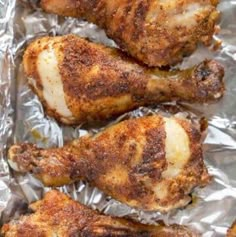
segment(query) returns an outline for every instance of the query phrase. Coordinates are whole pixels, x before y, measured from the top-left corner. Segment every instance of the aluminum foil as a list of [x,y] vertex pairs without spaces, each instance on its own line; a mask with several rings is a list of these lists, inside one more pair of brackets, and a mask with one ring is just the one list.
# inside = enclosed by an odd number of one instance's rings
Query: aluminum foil
[[[12,218],[16,218],[22,213],[27,212],[27,204],[39,199],[48,190],[37,180],[29,174],[23,175],[16,174],[9,169],[6,160],[6,153],[8,145],[18,142],[31,142],[43,147],[63,146],[65,142],[79,137],[91,132],[97,132],[102,128],[94,127],[88,128],[61,126],[53,119],[45,115],[42,105],[29,88],[21,66],[22,54],[27,44],[35,38],[46,35],[58,35],[73,33],[97,42],[101,42],[111,46],[116,46],[114,42],[108,39],[103,31],[92,24],[71,18],[65,18],[44,13],[38,6],[38,1],[32,1],[0,0],[0,206],[1,224]],[[225,67],[226,74],[225,78],[227,90],[223,99],[219,103],[208,105],[170,105],[171,111],[188,111],[187,115],[194,113],[199,117],[205,116],[209,122],[208,134],[204,143],[204,149],[205,159],[209,172],[214,178],[211,184],[202,189],[196,189],[193,194],[193,202],[185,208],[163,215],[158,212],[145,212],[128,207],[112,199],[97,189],[83,182],[82,181],[59,189],[83,203],[111,215],[120,216],[129,216],[145,223],[153,223],[161,219],[168,224],[177,223],[190,226],[200,232],[205,237],[218,237],[225,236],[226,231],[236,217],[236,158],[236,99],[235,95],[236,89],[236,1],[223,0],[218,7],[223,12],[220,24],[221,30],[214,40],[222,40],[222,47],[217,51],[200,47],[192,56],[188,58],[179,66],[184,68],[198,63],[206,58],[214,58],[221,62]],[[141,108],[120,117],[116,122],[125,118],[136,117],[163,111],[163,107],[157,108]]]

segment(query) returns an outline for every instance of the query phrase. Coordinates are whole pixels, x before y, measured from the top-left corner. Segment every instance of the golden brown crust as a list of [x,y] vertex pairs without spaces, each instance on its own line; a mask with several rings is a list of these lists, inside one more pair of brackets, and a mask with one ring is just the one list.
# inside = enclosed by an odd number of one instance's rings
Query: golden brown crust
[[[104,120],[131,110],[139,106],[150,105],[163,102],[176,100],[202,103],[216,100],[222,96],[224,92],[224,84],[222,80],[224,75],[224,69],[216,61],[205,61],[190,69],[179,71],[166,72],[155,69],[149,69],[138,64],[116,49],[109,48],[98,44],[92,43],[88,41],[72,35],[61,37],[45,37],[37,40],[28,47],[24,55],[24,67],[31,86],[42,102],[48,114],[65,123],[72,124],[77,124],[89,121],[100,120]],[[63,85],[64,94],[67,105],[74,117],[67,120],[45,101],[43,90],[48,88],[43,88],[42,81],[39,74],[37,64],[40,53],[51,47],[56,51],[56,55],[58,62],[59,71]],[[55,78],[48,78],[49,81]]]
[[72,200],[66,195],[54,190],[47,193],[43,199],[35,203],[31,204],[31,208],[33,209],[34,213],[27,216],[21,216],[18,221],[14,221],[4,225],[1,231],[4,237],[50,237],[54,236],[61,237],[73,237],[77,236],[86,237],[164,237],[197,237],[198,235],[185,227],[177,225],[167,226],[159,225],[161,226],[150,226],[136,223],[130,220],[102,215],[95,211]]
[[217,1],[205,0],[178,0],[165,2],[154,0],[121,0],[117,1],[101,0],[92,1],[82,0],[41,0],[41,5],[44,10],[51,13],[55,13],[60,15],[84,18],[104,28],[109,37],[115,40],[120,47],[131,55],[150,66],[161,66],[174,64],[182,60],[183,57],[192,53],[200,41],[208,45],[211,40],[219,14],[216,9]]
[[[94,136],[86,136],[74,141],[62,148],[45,149],[40,149],[33,145],[25,144],[12,146],[9,151],[9,159],[17,164],[23,172],[30,171],[34,173],[45,185],[58,186],[76,181],[82,179],[87,181],[120,201],[132,206],[148,210],[158,210],[164,212],[186,205],[190,201],[189,194],[195,186],[205,186],[209,181],[209,176],[203,161],[201,145],[201,131],[187,120],[175,119],[165,119],[158,115],[142,118],[127,120],[106,129],[102,132]],[[166,145],[167,134],[166,127],[170,123],[172,130],[182,128],[178,139],[182,140],[186,139],[185,143],[179,147],[174,159],[169,165],[169,156],[165,155],[168,148],[173,153],[176,145]],[[177,168],[172,172],[177,172],[176,174],[164,175],[164,174],[172,164]],[[178,163],[186,159],[181,167]],[[186,156],[185,150],[189,151]],[[178,155],[180,151],[182,155]]]
[[232,225],[227,232],[227,237],[236,237],[236,220]]
[[62,77],[64,87],[64,91],[67,96],[67,104],[73,114],[81,114],[81,121],[89,120],[90,117],[96,120],[102,120],[132,109],[138,106],[139,102],[135,99],[141,97],[145,92],[148,79],[143,70],[138,64],[132,63],[125,55],[121,54],[115,49],[108,48],[98,44],[94,44],[82,39],[73,36],[63,37],[62,41],[64,45],[62,55],[64,56],[59,62],[60,73]]

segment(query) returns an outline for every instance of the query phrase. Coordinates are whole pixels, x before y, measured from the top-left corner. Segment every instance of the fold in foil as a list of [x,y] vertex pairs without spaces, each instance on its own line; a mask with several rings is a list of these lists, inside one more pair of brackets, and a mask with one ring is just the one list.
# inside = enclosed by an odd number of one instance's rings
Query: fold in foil
[[[89,132],[98,132],[98,128],[89,128],[61,126],[55,121],[45,115],[41,103],[28,87],[21,65],[22,55],[27,44],[34,39],[46,35],[59,35],[71,33],[86,37],[93,41],[115,46],[114,42],[108,39],[103,31],[92,24],[71,18],[64,18],[44,13],[38,6],[38,1],[32,1],[0,0],[0,206],[1,224],[13,218],[17,218],[22,213],[27,212],[27,204],[39,199],[50,189],[44,188],[41,183],[29,174],[21,175],[9,170],[6,160],[7,147],[11,144],[18,142],[31,142],[43,147],[62,146],[65,142],[81,136]],[[187,115],[191,112],[200,117],[205,116],[209,122],[208,134],[204,143],[205,161],[210,173],[214,178],[211,184],[202,189],[196,189],[193,194],[193,202],[185,208],[163,215],[157,212],[148,213],[128,207],[108,197],[97,189],[83,182],[59,188],[64,192],[83,203],[111,215],[120,216],[129,216],[145,223],[152,223],[162,219],[166,224],[176,223],[188,225],[200,232],[204,237],[225,236],[226,231],[236,217],[236,110],[236,6],[235,1],[224,1],[220,2],[219,8],[222,12],[220,33],[214,39],[222,41],[222,47],[217,52],[201,47],[192,56],[188,58],[179,66],[183,68],[196,64],[206,58],[215,58],[225,66],[226,74],[225,78],[227,91],[223,99],[217,103],[208,105],[170,105],[171,111],[188,111]],[[117,121],[127,118],[140,116],[161,111],[167,106],[154,108],[141,108],[120,117]]]

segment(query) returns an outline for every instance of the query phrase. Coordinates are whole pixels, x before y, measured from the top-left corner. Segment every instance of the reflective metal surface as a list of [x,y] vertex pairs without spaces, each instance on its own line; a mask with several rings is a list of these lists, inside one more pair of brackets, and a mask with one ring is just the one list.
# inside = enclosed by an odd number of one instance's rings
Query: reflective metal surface
[[[58,35],[72,33],[89,38],[94,41],[116,46],[112,41],[107,39],[104,32],[92,24],[70,18],[64,18],[44,13],[38,6],[37,1],[0,0],[0,206],[1,222],[7,221],[11,218],[16,218],[21,213],[27,211],[27,203],[40,199],[46,190],[40,182],[28,174],[24,176],[9,171],[6,159],[7,146],[16,142],[32,142],[42,147],[62,146],[65,142],[88,133],[88,129],[61,126],[51,118],[45,116],[41,103],[28,87],[22,70],[21,61],[23,52],[27,44],[35,38],[45,35]],[[209,121],[208,134],[204,144],[205,161],[211,174],[214,178],[211,184],[203,189],[196,189],[193,195],[193,203],[181,210],[165,215],[158,213],[147,213],[132,209],[106,196],[96,188],[91,187],[83,182],[79,182],[73,185],[62,187],[61,190],[71,195],[74,199],[110,214],[118,216],[130,216],[146,223],[152,223],[159,219],[163,220],[167,223],[177,223],[189,225],[200,232],[204,237],[225,236],[226,231],[236,217],[236,95],[236,2],[224,0],[220,3],[219,8],[222,12],[220,25],[222,31],[214,38],[222,40],[222,47],[217,51],[199,47],[198,51],[184,61],[179,67],[187,67],[197,63],[206,58],[214,58],[221,62],[225,67],[226,74],[225,78],[227,91],[223,99],[217,103],[203,106],[183,105],[182,108],[191,111],[199,117],[205,116]],[[156,112],[160,109],[141,108],[120,118],[121,119]],[[90,127],[90,132],[98,132],[97,128]]]

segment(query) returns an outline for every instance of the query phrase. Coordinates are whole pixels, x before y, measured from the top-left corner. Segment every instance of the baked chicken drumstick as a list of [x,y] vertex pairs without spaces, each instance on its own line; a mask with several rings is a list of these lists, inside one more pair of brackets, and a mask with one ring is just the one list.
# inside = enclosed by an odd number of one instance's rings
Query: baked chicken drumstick
[[203,186],[207,184],[210,179],[203,161],[201,143],[201,132],[197,126],[188,120],[173,117],[169,118],[156,115],[134,119],[126,120],[111,126],[96,135],[88,135],[74,141],[61,148],[44,149],[38,148],[34,145],[30,144],[13,145],[9,150],[9,164],[15,169],[22,172],[31,172],[47,186],[59,186],[71,183],[77,180],[85,180],[116,199],[131,206],[146,210],[157,210],[163,212],[187,205],[191,199],[189,193],[197,186]]
[[91,1],[85,0],[41,0],[41,5],[44,10],[50,13],[55,13],[64,16],[69,16],[83,18],[98,25],[106,31],[107,35],[113,39],[118,44],[120,48],[127,52],[132,56],[150,66],[158,66],[171,65],[181,61],[183,57],[190,54],[195,50],[198,43],[202,42],[206,44],[210,43],[215,30],[215,26],[219,13],[216,9],[219,0],[170,0],[166,1],[158,0],[118,0],[114,1],[108,0],[95,0]]
[[177,225],[169,226],[150,226],[141,224],[122,218],[117,218],[103,215],[86,207],[71,199],[67,196],[59,191],[54,190],[47,193],[43,199],[32,204],[29,207],[35,212],[27,216],[21,216],[19,220],[10,222],[10,223],[3,226],[2,231],[3,237],[54,237],[74,237],[78,236],[83,237],[161,237],[197,237],[198,235],[185,227]]
[[116,49],[109,48],[99,44],[92,43],[88,41],[72,35],[60,37],[44,37],[33,42],[27,49],[24,55],[24,69],[29,79],[29,83],[44,105],[48,114],[67,124],[76,124],[92,120],[103,120],[128,111],[140,106],[153,104],[161,102],[177,100],[202,103],[218,99],[223,95],[224,89],[224,85],[222,79],[224,75],[224,70],[216,61],[206,61],[190,69],[180,71],[166,72],[155,69],[149,69],[138,64]]

